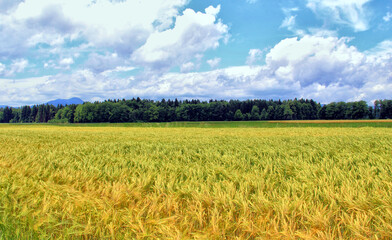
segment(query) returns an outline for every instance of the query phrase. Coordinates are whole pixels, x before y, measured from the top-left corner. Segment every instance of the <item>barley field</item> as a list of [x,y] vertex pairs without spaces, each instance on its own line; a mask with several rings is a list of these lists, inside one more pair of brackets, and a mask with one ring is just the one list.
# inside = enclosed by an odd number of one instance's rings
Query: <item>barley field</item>
[[0,125],[0,239],[392,239],[392,129],[380,127],[342,128],[304,127],[268,128],[126,127],[116,126],[98,127],[35,125]]

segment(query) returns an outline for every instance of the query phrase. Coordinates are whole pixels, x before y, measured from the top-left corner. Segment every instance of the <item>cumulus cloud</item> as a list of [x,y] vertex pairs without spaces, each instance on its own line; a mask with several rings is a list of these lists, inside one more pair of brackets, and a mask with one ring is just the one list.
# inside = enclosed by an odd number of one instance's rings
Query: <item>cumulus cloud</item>
[[65,58],[61,59],[59,63],[61,67],[62,66],[63,67],[67,68],[71,67],[69,66],[75,63],[74,62],[73,58],[69,57],[70,58]]
[[392,41],[390,40],[386,40],[384,41],[383,41],[378,44],[374,48],[370,49],[367,51],[366,52],[368,55],[376,57],[380,60],[384,61],[388,59],[392,56]]
[[28,47],[26,40],[30,37],[28,31],[24,31],[22,27],[18,24],[10,24],[12,25],[5,24],[4,17],[0,16],[0,59],[14,59],[22,57],[25,52],[27,51]]
[[13,61],[13,62],[11,66],[11,72],[14,73],[19,73],[24,71],[24,70],[28,65],[28,60],[24,59],[20,59]]
[[[46,97],[38,91],[37,86],[45,81],[49,78],[47,76],[43,76],[45,77],[22,79],[15,80],[13,79],[4,79],[0,78],[1,87],[0,90],[0,102],[5,104],[11,106],[19,107],[23,105],[28,105],[38,103],[35,101],[42,102],[39,100],[45,99],[46,101]],[[47,100],[52,100],[51,98]]]
[[193,62],[185,62],[187,63],[183,63],[180,68],[180,71],[183,72],[189,72],[195,69],[196,66],[195,65]]
[[25,68],[29,65],[28,60],[24,59],[15,59],[17,60],[13,60],[11,64],[7,68],[5,64],[0,63],[0,76],[11,77],[15,76],[15,74],[24,72]]
[[298,84],[300,87],[297,92],[297,96],[316,99],[325,103],[332,101],[353,101],[362,99],[369,101],[379,98],[387,98],[391,94],[392,74],[391,67],[392,53],[391,55],[392,45],[387,42],[382,43],[371,51],[365,52],[361,52],[353,46],[349,46],[349,39],[345,38],[313,36],[305,36],[301,38],[291,38],[283,40],[273,48],[270,51],[266,56],[266,65],[264,66],[267,72],[261,75],[272,77],[286,85],[293,84]]
[[213,69],[218,67],[221,61],[221,58],[213,58],[215,59],[211,59],[207,60],[207,64]]
[[261,60],[263,53],[263,51],[259,49],[250,49],[248,55],[246,62],[246,64],[250,65],[254,65],[256,63]]
[[[120,98],[130,96],[135,91],[133,78],[121,79],[112,76],[108,76],[105,72],[98,74],[88,70],[80,70],[69,74],[58,74],[51,76],[46,76],[38,78],[18,79],[19,80],[0,79],[3,87],[0,90],[0,102],[3,102],[13,106],[19,106],[25,104],[40,103],[59,98],[81,97],[85,100],[90,100],[96,98],[104,99],[111,98]],[[127,70],[119,68],[118,71]]]
[[[73,57],[63,57],[84,54],[88,57],[83,66],[97,74],[120,67],[144,66],[147,71],[160,72],[164,73],[173,67],[179,67],[186,72],[199,67],[200,63],[200,57],[207,50],[216,48],[220,45],[220,41],[228,37],[228,26],[222,23],[217,17],[220,11],[220,5],[215,7],[211,6],[205,9],[204,13],[186,9],[180,15],[179,11],[190,1],[186,0],[170,0],[166,1],[154,0],[135,1],[89,0],[47,0],[37,1],[33,0],[13,1],[4,0],[0,5],[0,61],[19,60],[31,51],[39,52],[38,58],[41,58],[45,69],[54,69],[58,70],[70,67],[74,62]],[[16,72],[10,65],[7,76],[10,76]]]
[[[148,79],[142,75],[125,78],[110,76],[104,72],[88,70],[81,70],[71,74],[60,74],[39,79],[34,82],[27,80],[12,81],[0,79],[1,83],[6,82],[0,90],[0,101],[2,96],[12,96],[12,99],[30,99],[30,103],[43,102],[55,98],[68,98],[72,96],[83,96],[84,100],[115,98],[128,98],[137,96],[156,99],[172,97],[209,99],[210,98],[237,99],[252,98],[273,99],[300,98],[310,98],[326,103],[333,101],[348,101],[365,100],[369,102],[376,99],[390,98],[392,91],[392,45],[391,41],[385,41],[369,51],[362,52],[350,45],[350,41],[346,38],[315,36],[306,35],[300,38],[288,38],[281,41],[267,52],[265,58],[265,64],[261,65],[232,67],[202,72],[169,73],[148,75]],[[249,52],[260,52],[256,50]]]
[[[339,39],[332,37],[325,38],[313,36],[306,36],[300,39],[294,38],[285,39],[277,45],[267,54],[266,59],[267,64],[277,77],[300,81],[303,86],[311,84],[315,81],[324,84],[329,84],[333,81],[343,81],[355,85],[360,85],[365,80],[361,73],[361,64],[365,60],[365,56],[354,47],[347,45],[348,39],[344,38]],[[351,72],[349,76],[345,73]]]
[[84,0],[44,0],[40,1],[28,0],[11,2],[7,0],[1,2],[0,9],[0,36],[8,36],[0,38],[0,55],[6,55],[10,56],[17,55],[22,51],[28,49],[32,45],[42,43],[51,44],[55,41],[68,39],[83,38],[95,47],[107,47],[116,50],[118,54],[129,56],[135,49],[141,46],[152,32],[167,29],[173,24],[173,17],[178,16],[178,9],[186,4],[188,0],[175,0],[165,1],[155,0],[133,1],[120,1],[100,0],[96,1]]
[[153,92],[161,97],[173,96],[206,98],[210,97],[227,99],[238,98],[293,98],[298,97],[311,98],[326,103],[333,101],[350,101],[365,100],[369,102],[375,99],[384,98],[389,98],[392,92],[392,44],[385,42],[368,52],[361,52],[357,49],[349,45],[349,40],[345,38],[314,36],[306,36],[299,38],[289,38],[281,41],[267,53],[264,65],[233,67],[199,73],[171,73],[151,79],[149,83],[144,83],[144,87],[149,91],[144,93]]
[[150,35],[145,44],[134,52],[132,59],[137,63],[154,70],[159,71],[166,71],[172,67],[180,65],[189,62],[196,55],[200,54],[209,49],[213,49],[219,46],[219,41],[224,38],[228,31],[228,26],[217,20],[216,16],[220,10],[220,6],[215,7],[209,6],[204,13],[195,11],[191,9],[186,9],[181,16],[176,17],[175,24],[173,28],[161,32],[157,31]]
[[372,0],[369,0],[311,0],[307,0],[307,7],[311,9],[316,15],[325,19],[325,21],[332,21],[332,23],[341,24],[347,25],[354,29],[354,31],[366,31],[369,27],[369,11],[366,10],[366,4]]
[[[349,45],[349,39],[345,38],[314,36],[307,35],[301,38],[290,38],[283,40],[275,46],[266,54],[265,65],[234,67],[199,73],[171,73],[153,78],[148,82],[144,82],[143,87],[135,86],[139,93],[153,93],[162,97],[172,96],[208,98],[209,97],[230,99],[235,98],[292,98],[297,97],[312,98],[325,103],[332,101],[348,101],[365,100],[369,101],[379,98],[388,98],[392,93],[392,54],[386,54],[392,50],[391,42],[384,42],[370,52],[361,52],[354,47]],[[249,53],[256,53],[261,51],[254,50]],[[149,90],[143,92],[144,88]]]

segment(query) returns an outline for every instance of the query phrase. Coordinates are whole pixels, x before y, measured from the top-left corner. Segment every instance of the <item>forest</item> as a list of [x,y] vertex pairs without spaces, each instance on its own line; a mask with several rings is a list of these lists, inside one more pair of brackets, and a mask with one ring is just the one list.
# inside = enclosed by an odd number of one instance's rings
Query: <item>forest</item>
[[324,105],[308,99],[280,100],[229,100],[212,100],[206,101],[194,100],[163,99],[159,101],[138,98],[128,99],[122,99],[106,100],[102,102],[87,102],[77,105],[61,105],[57,106],[45,104],[16,108],[8,107],[0,108],[0,123],[87,123],[110,122],[116,123],[121,122],[161,122],[184,121],[244,121],[267,120],[300,120],[329,119],[381,119],[392,118],[392,100],[376,100],[373,106],[368,106],[365,101],[349,102],[334,102]]

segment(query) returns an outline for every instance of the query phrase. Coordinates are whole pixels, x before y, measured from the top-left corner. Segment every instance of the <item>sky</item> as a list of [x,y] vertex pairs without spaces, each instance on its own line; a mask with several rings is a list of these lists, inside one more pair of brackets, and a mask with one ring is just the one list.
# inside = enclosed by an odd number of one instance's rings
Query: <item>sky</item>
[[0,0],[0,105],[19,106],[43,103],[55,99],[77,97],[89,102],[138,97],[157,100],[164,98],[193,99],[281,99],[308,98],[323,103],[366,100],[370,105],[375,99],[392,99],[392,0],[135,0]]

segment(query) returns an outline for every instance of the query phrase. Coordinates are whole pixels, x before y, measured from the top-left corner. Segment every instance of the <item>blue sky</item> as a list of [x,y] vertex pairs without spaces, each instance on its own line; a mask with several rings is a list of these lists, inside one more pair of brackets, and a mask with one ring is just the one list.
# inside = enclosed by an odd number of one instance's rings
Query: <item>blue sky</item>
[[376,99],[392,99],[392,0],[233,0],[228,1],[184,0],[94,0],[1,0],[0,5],[0,105],[16,106],[40,103],[59,98],[79,97],[86,101],[104,100],[110,98],[126,98],[139,97],[153,99],[169,98],[230,99],[277,99],[310,98],[323,102],[364,100],[370,103]]

